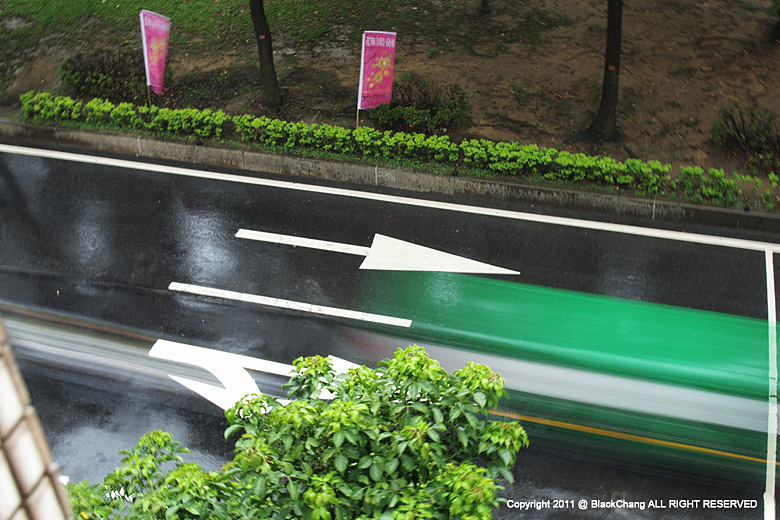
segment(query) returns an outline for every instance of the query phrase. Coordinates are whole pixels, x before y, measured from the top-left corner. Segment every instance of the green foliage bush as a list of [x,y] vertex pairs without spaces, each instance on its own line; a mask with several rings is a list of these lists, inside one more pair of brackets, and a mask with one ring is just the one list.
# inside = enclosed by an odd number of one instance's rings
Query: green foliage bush
[[77,54],[67,59],[60,68],[60,75],[63,91],[68,95],[83,99],[94,98],[102,98],[117,102],[142,103],[147,94],[144,63],[142,54],[136,50],[124,49],[116,50],[98,49],[90,52]]
[[680,191],[690,198],[694,203],[711,203],[723,206],[740,206],[747,202],[740,184],[755,184],[756,189],[761,186],[761,180],[747,175],[734,174],[733,178],[729,179],[722,170],[712,168],[705,172],[703,168],[697,166],[689,167],[683,166],[678,179],[672,181],[673,188]]
[[[226,412],[226,439],[241,433],[235,445],[235,458],[219,472],[206,472],[194,464],[184,464],[179,454],[187,450],[167,434],[155,431],[143,437],[136,448],[126,452],[122,465],[97,486],[84,482],[69,486],[75,517],[145,519],[301,518],[308,520],[353,519],[450,519],[489,520],[500,501],[497,497],[499,477],[512,481],[511,470],[520,449],[528,445],[527,435],[518,422],[489,419],[489,414],[505,393],[503,379],[485,366],[472,363],[450,375],[416,345],[396,352],[394,358],[381,362],[376,370],[360,367],[336,377],[328,360],[319,356],[295,360],[296,372],[287,388],[290,396],[298,398],[285,406],[269,396],[248,396]],[[318,399],[326,390],[331,400]]]

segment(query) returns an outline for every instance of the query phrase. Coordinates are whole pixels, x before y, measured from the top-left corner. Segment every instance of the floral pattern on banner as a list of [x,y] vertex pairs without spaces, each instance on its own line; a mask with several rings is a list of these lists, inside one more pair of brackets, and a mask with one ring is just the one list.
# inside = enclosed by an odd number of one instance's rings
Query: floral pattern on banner
[[364,109],[373,108],[384,103],[389,103],[391,99],[396,38],[396,33],[372,31],[366,31],[363,36],[362,60],[361,65],[361,80],[358,109]]
[[167,55],[169,34],[171,22],[169,18],[150,11],[142,10],[140,16],[147,83],[156,94],[162,94],[165,63]]

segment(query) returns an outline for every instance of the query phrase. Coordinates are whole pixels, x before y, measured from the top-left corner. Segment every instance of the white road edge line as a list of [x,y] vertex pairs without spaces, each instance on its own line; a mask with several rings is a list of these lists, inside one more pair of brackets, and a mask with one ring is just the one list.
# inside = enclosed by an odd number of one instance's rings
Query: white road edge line
[[317,305],[245,293],[176,282],[170,282],[169,290],[191,294],[227,299],[286,309],[363,321],[407,328],[411,326],[411,320],[349,310]]
[[764,500],[764,520],[774,520],[776,516],[776,499],[775,495],[776,463],[777,454],[776,450],[778,427],[778,405],[777,401],[778,381],[777,348],[775,284],[773,250],[766,250],[767,299],[768,307],[768,341],[769,375],[768,403],[767,464]]
[[154,171],[159,173],[239,183],[356,198],[397,204],[473,214],[585,229],[613,232],[631,235],[763,252],[768,249],[780,253],[780,244],[642,227],[537,214],[426,200],[345,189],[305,184],[199,170],[102,157],[0,144],[0,152],[32,156],[129,169]]

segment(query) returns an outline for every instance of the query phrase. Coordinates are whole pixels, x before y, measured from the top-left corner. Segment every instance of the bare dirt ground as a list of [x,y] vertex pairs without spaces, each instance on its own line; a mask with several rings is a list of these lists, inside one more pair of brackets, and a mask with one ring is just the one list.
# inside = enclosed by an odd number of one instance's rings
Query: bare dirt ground
[[[777,65],[780,43],[767,41],[774,19],[766,13],[770,0],[654,0],[646,2],[627,0],[624,8],[620,106],[618,120],[624,143],[598,146],[570,142],[571,138],[589,125],[599,101],[606,33],[606,1],[541,0],[531,3],[570,21],[544,31],[541,43],[488,43],[469,48],[452,47],[441,49],[424,40],[405,46],[403,33],[398,35],[395,77],[414,72],[446,84],[457,84],[469,93],[471,123],[467,128],[451,129],[452,136],[508,140],[612,156],[621,160],[630,157],[667,162],[674,166],[694,164],[750,174],[749,165],[725,153],[709,141],[709,129],[723,108],[738,105],[753,105],[780,114],[780,69]],[[360,43],[340,37],[336,27],[328,44],[313,48],[294,47],[283,35],[275,35],[276,69],[288,104],[277,115],[290,119],[354,126]],[[256,102],[251,69],[256,68],[256,49],[248,40],[227,51],[193,55],[171,48],[168,61],[176,83],[170,87],[181,103],[216,106],[230,113],[268,113]],[[58,91],[58,68],[64,59],[82,49],[63,46],[55,37],[32,52],[19,68],[5,99],[17,99],[19,93],[32,89]],[[9,104],[1,109],[7,114],[19,109]],[[501,12],[495,9],[491,16],[501,18]],[[360,122],[369,123],[363,114]]]

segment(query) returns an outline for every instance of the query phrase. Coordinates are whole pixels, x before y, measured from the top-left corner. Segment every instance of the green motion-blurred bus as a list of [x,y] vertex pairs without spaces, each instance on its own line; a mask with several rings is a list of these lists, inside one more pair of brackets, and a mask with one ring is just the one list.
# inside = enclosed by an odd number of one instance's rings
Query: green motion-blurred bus
[[378,361],[408,343],[419,343],[450,372],[472,361],[483,363],[504,377],[509,394],[495,414],[522,421],[535,445],[566,445],[635,463],[764,483],[767,470],[769,402],[768,321],[698,310],[542,287],[464,274],[408,272],[374,272],[367,276],[354,308],[413,321],[409,328],[376,325],[368,331],[350,333],[365,362]]

